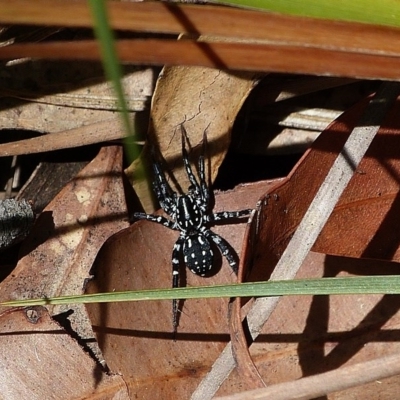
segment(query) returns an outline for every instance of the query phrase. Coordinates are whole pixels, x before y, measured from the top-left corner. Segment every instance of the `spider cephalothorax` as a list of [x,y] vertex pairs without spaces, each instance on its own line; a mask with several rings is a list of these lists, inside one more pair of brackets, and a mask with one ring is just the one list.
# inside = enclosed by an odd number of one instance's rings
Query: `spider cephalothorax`
[[[182,153],[184,166],[190,182],[187,194],[179,194],[171,189],[164,172],[155,156],[153,161],[154,177],[153,187],[160,205],[171,219],[160,216],[142,213],[135,213],[134,217],[138,219],[144,219],[161,224],[171,229],[180,231],[180,235],[173,248],[172,255],[172,284],[173,288],[179,287],[179,269],[181,257],[190,271],[201,276],[206,276],[213,268],[213,252],[211,246],[211,240],[217,246],[230,265],[233,271],[237,274],[237,260],[228,243],[221,237],[210,230],[208,226],[216,221],[249,216],[252,210],[248,209],[239,211],[213,213],[211,207],[211,193],[206,179],[204,158],[206,143],[206,137],[204,133],[203,150],[198,162],[198,171],[199,181],[194,175],[186,148],[187,134],[182,124]],[[178,301],[173,299],[173,328],[175,333],[178,325]]]

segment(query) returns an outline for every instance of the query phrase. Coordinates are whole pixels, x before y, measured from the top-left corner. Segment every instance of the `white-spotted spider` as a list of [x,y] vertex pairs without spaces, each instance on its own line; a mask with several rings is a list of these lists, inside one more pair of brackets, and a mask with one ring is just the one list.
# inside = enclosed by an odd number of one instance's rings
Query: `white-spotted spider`
[[[187,135],[183,125],[181,125],[182,139],[182,153],[184,166],[190,182],[187,194],[179,194],[173,191],[167,180],[164,172],[153,151],[153,163],[154,177],[153,188],[160,205],[165,212],[169,215],[170,219],[160,216],[143,213],[134,213],[135,219],[144,219],[161,224],[171,229],[180,231],[180,235],[173,248],[172,257],[172,284],[173,288],[179,287],[179,270],[181,257],[191,272],[204,277],[213,269],[213,253],[210,241],[214,242],[228,262],[234,272],[237,273],[238,267],[236,257],[228,243],[221,237],[210,230],[208,226],[216,221],[249,216],[253,210],[249,209],[231,212],[226,211],[213,213],[211,207],[211,192],[206,180],[204,156],[207,142],[205,132],[203,142],[203,150],[198,162],[199,182],[194,174],[189,161],[189,157],[186,147]],[[178,300],[173,300],[172,304],[173,322],[173,332],[176,333],[178,324]]]

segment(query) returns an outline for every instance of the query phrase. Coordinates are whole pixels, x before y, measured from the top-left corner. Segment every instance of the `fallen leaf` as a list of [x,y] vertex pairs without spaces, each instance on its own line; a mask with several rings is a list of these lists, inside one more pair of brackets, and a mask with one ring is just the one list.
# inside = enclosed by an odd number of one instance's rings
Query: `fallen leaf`
[[214,69],[195,67],[166,67],[160,74],[152,101],[151,119],[148,135],[149,146],[145,147],[140,159],[134,162],[126,171],[144,208],[148,212],[154,211],[152,188],[148,185],[151,178],[141,175],[137,171],[139,163],[150,164],[149,155],[150,146],[156,146],[162,155],[174,176],[173,185],[178,182],[185,192],[188,184],[187,174],[183,167],[180,124],[184,124],[191,147],[196,150],[192,156],[196,160],[199,154],[204,133],[207,135],[209,166],[211,182],[215,179],[216,175],[228,149],[230,141],[230,134],[235,118],[247,96],[256,83],[256,75],[252,73],[232,73]]
[[[400,318],[399,303],[394,296],[359,295],[355,296],[291,296],[282,298],[256,341],[249,349],[251,360],[257,366],[257,374],[269,385],[319,373],[346,365],[373,359],[400,351],[397,340],[392,339]],[[320,235],[312,250],[329,254],[310,253],[295,278],[367,274],[395,274],[399,269],[399,242],[396,228],[399,222],[398,198],[400,161],[395,152],[400,139],[399,118],[400,100],[398,99],[389,111],[369,149],[353,176]],[[260,216],[254,223],[259,225],[251,258],[254,262],[251,279],[267,279],[296,229],[326,174],[367,104],[367,99],[348,111],[323,132],[286,180],[269,190],[262,200]],[[226,394],[249,388],[249,380],[245,381],[238,368],[221,387],[219,394]],[[376,382],[366,386],[347,390],[344,395],[333,395],[328,398],[337,399],[352,396],[359,398],[370,398],[371,390],[377,390]],[[389,378],[385,385],[379,384],[379,392],[391,393],[390,384],[398,384],[398,378]]]
[[[230,336],[227,323],[228,299],[202,299],[184,301],[176,341],[172,340],[172,309],[170,301],[158,302],[91,304],[86,305],[98,342],[108,366],[112,372],[122,374],[130,389],[130,396],[152,399],[157,398],[187,398],[224,346]],[[177,233],[157,224],[146,221],[140,221],[110,238],[99,253],[94,266],[95,279],[89,283],[87,288],[89,293],[98,292],[171,287],[172,279],[171,257],[173,245],[177,238]],[[268,183],[252,184],[241,186],[230,192],[217,193],[215,211],[240,209],[254,207],[257,199]],[[210,285],[234,282],[236,278],[225,259],[221,261],[221,256],[218,251],[215,265],[217,273],[213,277],[202,278],[182,269],[183,285],[188,286]],[[233,225],[218,225],[211,229],[224,237],[239,254],[246,220],[241,223]]]
[[23,309],[12,309],[0,314],[0,365],[1,397],[8,400],[16,400],[25,399],[40,400],[54,398],[62,400],[81,399],[101,399],[105,400],[118,399],[128,399],[126,388],[122,378],[116,375],[108,375],[101,368],[62,327],[51,318],[44,307],[34,307]]
[[[90,163],[69,183],[63,189],[44,210],[36,222],[30,234],[22,245],[21,252],[22,256],[13,272],[0,284],[1,300],[59,296],[61,295],[82,294],[85,282],[90,276],[89,272],[98,251],[107,238],[128,225],[124,191],[122,180],[122,148],[118,146],[109,146],[101,149],[97,157]],[[68,305],[64,306],[48,306],[51,316],[74,308],[75,312],[71,317],[74,328],[84,337],[93,337],[82,307]]]

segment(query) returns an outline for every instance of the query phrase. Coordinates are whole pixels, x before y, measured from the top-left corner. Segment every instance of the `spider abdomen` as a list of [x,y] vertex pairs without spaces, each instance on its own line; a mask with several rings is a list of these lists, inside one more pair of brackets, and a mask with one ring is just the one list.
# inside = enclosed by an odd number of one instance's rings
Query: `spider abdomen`
[[191,235],[186,238],[183,244],[183,250],[184,262],[191,272],[201,276],[205,276],[211,270],[213,263],[213,253],[210,244],[209,240],[201,233],[197,233]]

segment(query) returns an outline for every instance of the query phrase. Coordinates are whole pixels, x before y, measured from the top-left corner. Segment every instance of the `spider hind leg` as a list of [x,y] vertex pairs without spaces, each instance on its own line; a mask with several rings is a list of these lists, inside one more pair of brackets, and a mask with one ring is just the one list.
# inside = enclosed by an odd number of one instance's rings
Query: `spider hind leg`
[[237,275],[238,271],[238,266],[237,257],[234,251],[227,241],[220,236],[210,230],[205,230],[204,233],[207,237],[213,241],[219,249],[221,253],[225,258],[228,262],[231,268],[236,275]]
[[[181,249],[184,241],[183,237],[179,237],[174,245],[172,253],[172,288],[178,288],[180,284],[180,259]],[[173,331],[174,339],[177,332],[177,328],[179,324],[178,312],[179,310],[179,301],[176,299],[172,299],[172,309]]]

